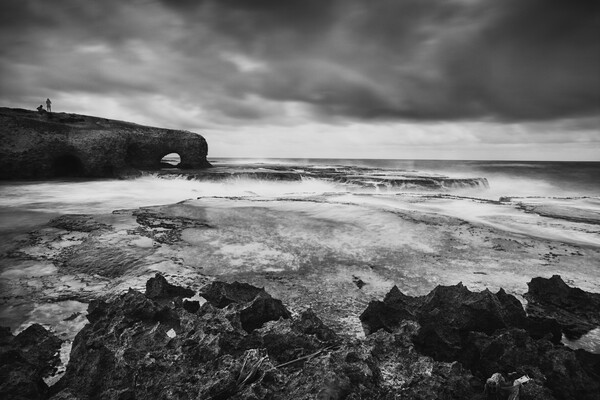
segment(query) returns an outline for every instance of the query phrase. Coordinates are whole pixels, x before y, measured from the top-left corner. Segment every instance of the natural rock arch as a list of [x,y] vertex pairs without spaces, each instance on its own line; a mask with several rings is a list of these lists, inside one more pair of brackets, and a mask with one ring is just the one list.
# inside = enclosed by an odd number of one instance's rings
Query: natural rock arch
[[50,178],[60,176],[105,177],[124,177],[138,174],[137,170],[157,170],[161,168],[161,158],[167,154],[174,153],[179,154],[181,161],[177,168],[196,169],[212,167],[206,158],[208,149],[206,141],[202,136],[192,132],[149,127],[125,122],[73,114],[55,113],[39,114],[33,111],[16,109],[0,108],[0,179]]
[[161,167],[168,167],[172,168],[177,167],[181,164],[181,156],[176,152],[169,152],[162,157],[160,161],[161,165]]

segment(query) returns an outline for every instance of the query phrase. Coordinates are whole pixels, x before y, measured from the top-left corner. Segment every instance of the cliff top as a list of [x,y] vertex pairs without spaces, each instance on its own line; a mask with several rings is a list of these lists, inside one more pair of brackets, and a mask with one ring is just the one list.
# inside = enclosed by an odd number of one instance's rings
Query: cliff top
[[0,107],[0,117],[12,117],[16,119],[26,121],[33,124],[37,123],[63,125],[83,130],[92,129],[136,127],[141,128],[164,129],[156,127],[142,125],[131,122],[73,113],[39,111],[16,108]]

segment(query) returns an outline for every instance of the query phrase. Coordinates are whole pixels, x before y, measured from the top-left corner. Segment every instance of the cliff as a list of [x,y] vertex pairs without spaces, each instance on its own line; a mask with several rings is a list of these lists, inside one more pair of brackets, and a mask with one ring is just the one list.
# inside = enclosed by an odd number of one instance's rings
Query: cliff
[[132,123],[76,114],[36,112],[20,109],[0,108],[0,179],[35,179],[68,176],[91,177],[119,177],[137,170],[150,170],[160,168],[162,157],[170,153],[178,153],[181,158],[180,168],[194,169],[211,167],[207,159],[207,143],[203,137],[192,132],[144,126]]

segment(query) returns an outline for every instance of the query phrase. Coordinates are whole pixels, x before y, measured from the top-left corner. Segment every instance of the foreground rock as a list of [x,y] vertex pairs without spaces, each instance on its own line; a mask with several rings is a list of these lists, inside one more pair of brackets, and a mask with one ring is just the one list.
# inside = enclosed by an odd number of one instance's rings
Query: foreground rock
[[242,328],[249,333],[258,328],[268,321],[275,321],[281,318],[289,319],[291,315],[279,299],[273,299],[264,289],[260,289],[248,284],[235,282],[231,284],[220,282],[214,282],[203,289],[200,293],[209,303],[218,308],[223,308],[231,305],[235,305],[234,309],[239,313],[239,318]]
[[426,296],[415,297],[405,296],[395,285],[382,301],[372,301],[360,317],[367,334],[382,329],[392,333],[403,320],[417,320],[421,327],[415,342],[423,352],[437,359],[449,361],[458,359],[467,340],[469,331],[491,334],[500,329],[515,327],[527,329],[534,338],[546,337],[555,343],[559,343],[561,338],[559,325],[554,322],[539,318],[528,318],[518,299],[501,289],[495,294],[487,290],[480,292],[472,292],[460,283],[453,286],[438,286]]
[[586,333],[600,325],[600,294],[586,292],[578,288],[570,288],[557,274],[548,279],[539,277],[533,279],[528,283],[529,291],[524,295],[528,301],[527,311],[530,315],[542,318],[551,318],[556,320],[567,337],[571,339],[577,339]]
[[[193,291],[168,283],[163,276],[157,275],[147,282],[145,294],[131,289],[110,302],[93,301],[88,308],[88,323],[76,336],[65,375],[49,392],[39,378],[54,361],[44,346],[34,347],[34,343],[53,343],[43,328],[33,327],[16,337],[2,331],[3,379],[23,364],[25,380],[2,379],[12,384],[2,386],[1,398],[70,399],[282,399],[483,399],[484,380],[497,371],[512,379],[525,373],[533,379],[521,388],[521,399],[597,399],[600,392],[600,357],[581,350],[574,351],[551,341],[552,335],[539,338],[516,298],[502,291],[473,293],[461,285],[438,287],[425,297],[409,297],[394,288],[382,302],[373,302],[363,314],[362,318],[370,333],[364,340],[337,336],[310,309],[293,316],[279,300],[273,298],[262,289],[247,284],[214,282],[202,288],[205,304],[185,298],[196,297]],[[22,359],[6,357],[18,347]]]
[[[457,364],[438,362],[417,353],[410,339],[418,327],[412,323],[405,324],[403,330],[394,334],[379,332],[364,340],[342,340],[310,310],[293,317],[281,303],[259,288],[244,284],[214,283],[202,290],[209,300],[195,312],[189,312],[183,307],[181,294],[189,294],[171,287],[156,297],[157,282],[164,286],[161,278],[156,277],[148,286],[149,290],[146,294],[131,290],[110,303],[97,301],[90,304],[88,318],[90,322],[76,337],[65,376],[53,389],[53,399],[131,399],[135,398],[194,399],[350,399],[371,398],[394,399],[401,395],[412,399],[481,398],[481,382]],[[254,315],[254,329],[244,328],[244,312],[251,309]]]
[[[494,294],[488,291],[472,292],[462,285],[439,286],[426,296],[416,297],[406,296],[395,287],[387,294],[383,301],[372,301],[360,317],[368,334],[380,330],[395,332],[409,320],[416,321],[421,327],[412,339],[418,351],[444,361],[456,360],[482,380],[496,372],[521,376],[527,373],[534,381],[523,387],[523,398],[548,398],[571,399],[598,399],[600,395],[600,356],[581,350],[574,351],[560,344],[561,324],[541,312],[537,315],[527,316],[516,298],[501,290]],[[588,306],[577,308],[564,292],[566,305],[575,313],[584,313]],[[554,301],[555,313],[562,315],[567,311]],[[571,297],[589,297],[578,292]],[[534,280],[530,287],[536,287],[538,281]],[[555,284],[561,278],[554,277]],[[565,288],[557,284],[561,291]]]
[[177,152],[181,158],[180,168],[205,168],[211,166],[207,159],[207,143],[203,137],[192,132],[149,127],[126,122],[76,114],[54,113],[41,113],[20,109],[0,108],[0,179],[33,179],[66,176],[99,177],[117,177],[135,174],[137,170],[157,169],[161,168],[161,160],[166,154]]
[[50,333],[40,325],[36,324],[30,326],[15,337],[10,332],[7,328],[0,328],[0,399],[46,399],[48,394],[48,387],[42,378],[52,374],[60,361],[58,354],[62,341]]

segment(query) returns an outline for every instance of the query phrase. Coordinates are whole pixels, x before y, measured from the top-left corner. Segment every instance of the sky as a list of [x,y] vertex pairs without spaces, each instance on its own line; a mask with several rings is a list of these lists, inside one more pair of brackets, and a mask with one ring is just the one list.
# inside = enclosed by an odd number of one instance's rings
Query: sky
[[546,160],[577,160],[600,161],[600,0],[127,0],[0,0],[0,106],[34,109],[51,97],[54,112],[78,113],[200,133],[208,140],[209,157],[251,157]]

